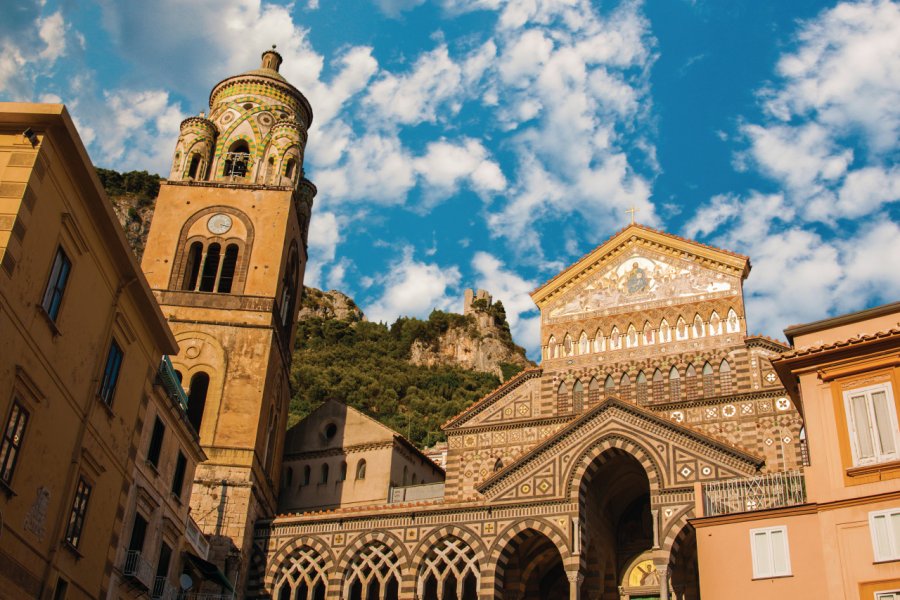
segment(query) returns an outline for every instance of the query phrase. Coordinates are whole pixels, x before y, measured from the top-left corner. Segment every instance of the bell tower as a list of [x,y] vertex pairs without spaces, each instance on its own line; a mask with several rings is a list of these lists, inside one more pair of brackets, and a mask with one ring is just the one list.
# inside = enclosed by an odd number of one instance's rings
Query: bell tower
[[303,177],[303,159],[312,113],[308,100],[278,72],[283,58],[274,49],[263,52],[261,68],[224,79],[211,90],[208,112],[183,120],[169,179],[162,185],[141,265],[179,344],[180,352],[172,361],[189,396],[188,416],[209,459],[197,468],[191,499],[192,515],[211,542],[208,560],[220,567],[240,594],[245,589],[255,521],[274,516],[290,390],[289,369],[307,255],[308,226],[316,187]]

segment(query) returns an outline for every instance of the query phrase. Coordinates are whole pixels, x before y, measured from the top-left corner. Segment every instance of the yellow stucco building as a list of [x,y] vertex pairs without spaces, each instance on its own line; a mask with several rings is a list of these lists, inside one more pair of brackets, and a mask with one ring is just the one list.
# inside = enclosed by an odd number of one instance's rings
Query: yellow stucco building
[[[87,599],[128,597],[142,588],[145,596],[156,583],[162,588],[177,581],[189,518],[184,491],[203,455],[172,385],[174,380],[161,362],[162,355],[177,353],[177,344],[135,259],[64,106],[0,103],[0,396],[0,599]],[[139,512],[161,530],[127,553],[125,538]],[[163,569],[138,569],[149,556],[157,557],[167,543],[171,557]],[[169,436],[155,435],[160,447],[151,449],[152,430],[158,421]],[[155,462],[150,480],[139,477],[147,459]],[[168,499],[177,483],[184,507]]]

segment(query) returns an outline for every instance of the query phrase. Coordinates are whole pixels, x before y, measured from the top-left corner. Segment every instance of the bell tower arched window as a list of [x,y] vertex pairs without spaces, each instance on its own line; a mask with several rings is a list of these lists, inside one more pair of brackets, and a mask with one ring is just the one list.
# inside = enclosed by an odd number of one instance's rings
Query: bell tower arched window
[[201,276],[200,278],[199,291],[208,292],[212,292],[215,286],[216,278],[218,272],[221,253],[221,246],[217,243],[212,243],[206,249]]
[[191,378],[188,396],[188,401],[187,418],[196,431],[199,433],[202,422],[204,410],[208,392],[210,380],[209,375],[204,372],[198,372]]
[[242,178],[246,176],[249,170],[250,152],[248,143],[244,140],[237,140],[231,146],[229,150],[225,155],[223,175],[227,177],[237,177]]
[[281,313],[281,318],[282,326],[287,328],[293,316],[298,292],[299,262],[296,249],[292,249],[286,270],[282,282]]
[[199,172],[201,158],[199,154],[193,153],[191,157],[190,165],[188,171],[188,178],[193,179],[197,179]]
[[294,180],[296,169],[296,160],[292,157],[286,161],[285,172],[285,177],[293,182]]
[[194,291],[197,287],[199,273],[203,252],[203,244],[198,241],[192,243],[188,251],[187,260],[182,288],[184,290]]
[[230,293],[234,278],[235,270],[238,258],[238,246],[235,244],[230,244],[226,247],[226,251],[222,262],[217,289],[218,293]]

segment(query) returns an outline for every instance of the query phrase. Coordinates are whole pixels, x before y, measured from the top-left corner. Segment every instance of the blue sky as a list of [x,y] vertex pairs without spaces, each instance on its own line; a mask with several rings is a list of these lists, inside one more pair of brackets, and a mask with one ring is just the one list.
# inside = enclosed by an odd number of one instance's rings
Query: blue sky
[[181,118],[205,110],[209,89],[222,78],[258,66],[260,52],[275,43],[285,59],[281,72],[309,97],[316,114],[306,153],[306,174],[319,187],[310,236],[309,285],[349,292],[372,319],[392,322],[399,315],[427,316],[433,307],[459,311],[464,287],[485,287],[506,304],[515,338],[537,357],[539,322],[528,292],[627,224],[626,208],[637,206],[639,222],[750,255],[754,268],[745,286],[750,330],[780,337],[784,326],[900,299],[900,4],[893,2],[744,1],[680,0],[589,2],[577,0],[378,0],[367,2],[224,0],[93,1],[15,0],[0,21],[0,99],[66,102],[97,165],[167,173]]

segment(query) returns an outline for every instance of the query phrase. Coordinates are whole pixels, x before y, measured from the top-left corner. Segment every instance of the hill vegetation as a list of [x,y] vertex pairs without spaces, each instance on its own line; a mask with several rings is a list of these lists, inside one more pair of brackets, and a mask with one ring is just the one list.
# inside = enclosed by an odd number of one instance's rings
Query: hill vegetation
[[445,439],[439,426],[501,383],[496,375],[448,365],[423,366],[410,363],[410,350],[416,342],[434,345],[452,327],[474,328],[473,318],[434,310],[428,320],[401,317],[389,327],[382,323],[354,322],[314,317],[300,321],[292,369],[293,397],[290,410],[292,424],[311,412],[326,398],[337,399],[370,415],[404,435],[421,448]]
[[123,173],[97,167],[96,172],[125,231],[127,239],[138,259],[142,256],[153,215],[161,181],[160,176],[143,171],[134,171]]

